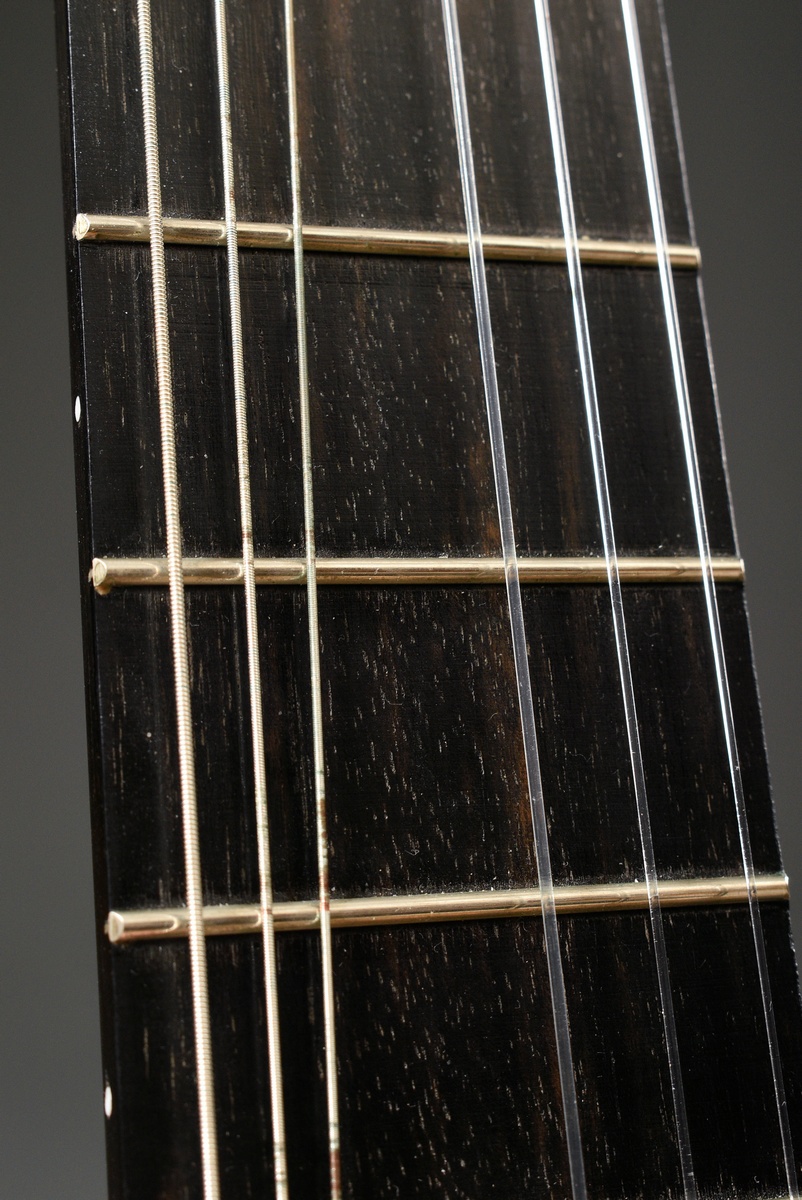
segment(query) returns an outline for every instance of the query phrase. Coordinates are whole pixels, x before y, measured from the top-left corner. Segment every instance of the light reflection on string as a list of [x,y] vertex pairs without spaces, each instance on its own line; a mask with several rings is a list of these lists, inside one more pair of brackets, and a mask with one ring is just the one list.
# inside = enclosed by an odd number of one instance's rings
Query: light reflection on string
[[242,546],[242,559],[246,622],[250,712],[253,749],[254,790],[268,1052],[274,1173],[277,1200],[288,1200],[288,1191],[284,1107],[269,829],[263,711],[254,561],[254,545],[249,460],[247,408],[242,329],[233,148],[231,121],[225,0],[214,0],[215,32],[218,75],[218,90],[225,207],[228,283]]
[[561,956],[541,773],[510,495],[480,223],[461,46],[455,0],[442,0],[443,14],[471,268],[505,574],[527,778],[541,900],[547,963],[549,976],[572,1193],[574,1200],[585,1200],[587,1193],[568,1010]]
[[673,278],[669,256],[667,234],[636,13],[633,0],[621,0],[643,160],[656,248],[668,339],[699,555],[702,564],[703,584],[719,700],[750,912],[750,916],[788,1190],[792,1200],[797,1200],[799,1190],[762,925],[755,883],[755,872],[718,607],[709,539],[705,515],[698,458],[694,436],[690,400]]
[[672,993],[644,768],[613,520],[580,257],[548,0],[534,0],[539,42],[573,308],[576,337],[609,590],[618,665],[621,686],[652,935],[684,1193],[686,1200],[695,1200],[697,1192],[693,1166]]
[[285,0],[284,7],[293,222],[293,235],[299,394],[301,426],[306,584],[312,713],[313,756],[322,972],[325,1077],[327,1102],[330,1200],[341,1200],[341,1163],[330,901],[329,858],[321,686],[314,511],[313,471],[310,417],[301,194],[301,171],[298,126],[296,64],[293,0]]

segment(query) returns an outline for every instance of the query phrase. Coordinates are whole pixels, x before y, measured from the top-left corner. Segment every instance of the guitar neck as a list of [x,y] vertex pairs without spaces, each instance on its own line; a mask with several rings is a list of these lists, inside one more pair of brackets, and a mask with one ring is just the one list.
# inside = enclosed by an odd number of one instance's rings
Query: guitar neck
[[[177,2],[154,8],[152,39],[132,7],[69,3],[67,152],[82,540],[94,825],[111,1192],[118,1197],[270,1194],[380,1196],[691,1194],[779,1195],[791,1190],[796,1158],[789,1131],[800,1114],[799,1001],[698,281],[657,5],[638,3],[648,113],[666,228],[657,227],[621,5],[610,0],[553,5],[556,77],[578,241],[573,241],[555,179],[555,129],[532,4],[460,3],[458,51],[482,236],[471,230],[469,173],[454,136],[460,97],[439,4],[298,4],[292,56],[281,6],[230,5],[224,33],[230,91],[224,93],[212,7]],[[224,176],[220,110],[229,109],[236,230]],[[153,49],[155,126],[143,134],[147,54]],[[484,286],[493,353],[476,336]],[[166,303],[153,288],[165,236]],[[164,485],[165,464],[178,473],[177,505]],[[295,153],[287,93],[298,102]],[[492,435],[495,379],[502,436]],[[681,374],[695,434],[685,430]]]

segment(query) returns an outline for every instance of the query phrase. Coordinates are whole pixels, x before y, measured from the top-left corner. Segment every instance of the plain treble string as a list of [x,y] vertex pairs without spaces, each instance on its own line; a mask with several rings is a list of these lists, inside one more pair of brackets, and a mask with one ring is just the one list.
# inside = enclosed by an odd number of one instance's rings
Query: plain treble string
[[174,412],[165,265],[150,0],[137,0],[140,82],[142,96],[153,299],[155,351],[159,409],[171,621],[171,635],[177,722],[178,754],[189,935],[189,949],[204,1200],[219,1200],[220,1190],[206,955],[203,915],[203,893],[198,828],[193,735],[182,558],[182,538],[175,439]]
[[586,1200],[587,1192],[568,1010],[563,972],[537,738],[513,521],[487,286],[461,46],[455,0],[442,0],[442,6],[470,259],[504,565],[528,787],[541,900],[544,933],[573,1200]]
[[331,922],[325,762],[324,754],[314,514],[314,502],[305,297],[300,155],[298,127],[296,62],[293,0],[285,0],[284,8],[293,220],[293,238],[299,393],[301,425],[308,636],[312,708],[313,755],[323,996],[325,1073],[327,1099],[330,1200],[341,1200],[341,1178],[340,1139]]
[[247,640],[250,709],[253,750],[254,789],[267,1034],[274,1172],[276,1200],[289,1200],[282,1066],[268,810],[262,690],[254,562],[254,547],[248,439],[247,398],[244,364],[232,132],[225,0],[214,0],[214,11],[225,210],[230,324],[232,353],[235,416]]
[[534,0],[540,50],[572,301],[583,392],[610,597],[617,656],[629,750],[664,1033],[672,1092],[677,1140],[685,1200],[696,1200],[697,1192],[691,1150],[672,991],[659,893],[659,888],[627,632],[593,360],[558,79],[548,0]]
[[721,628],[693,426],[690,400],[674,285],[668,250],[667,233],[637,19],[633,0],[621,0],[638,124],[662,294],[664,311],[699,557],[701,561],[705,599],[722,721],[739,836],[765,1025],[789,1197],[797,1200],[799,1192],[796,1168],[762,924],[757,896],[754,865]]

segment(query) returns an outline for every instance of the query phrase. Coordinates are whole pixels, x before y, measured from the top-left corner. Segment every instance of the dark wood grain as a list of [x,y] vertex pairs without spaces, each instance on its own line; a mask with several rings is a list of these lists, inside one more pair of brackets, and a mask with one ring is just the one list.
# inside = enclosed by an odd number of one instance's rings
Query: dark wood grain
[[[522,886],[536,881],[505,600],[501,587],[321,588],[321,651],[333,894],[339,896]],[[336,933],[334,944],[345,1196],[357,1200],[385,1197],[555,1197],[569,1190],[541,925],[536,919]],[[316,254],[306,260],[317,537],[321,554],[497,554],[498,534],[468,264]],[[111,949],[101,929],[108,908],[182,903],[184,889],[166,592],[133,589],[98,598],[84,587],[104,1054],[113,1107],[107,1126],[113,1200],[201,1196],[187,947],[179,942]],[[439,6],[436,0],[299,0],[297,18],[305,219],[321,223],[453,230],[464,225]],[[595,586],[526,587],[524,601],[555,881],[629,881],[643,876],[607,589]],[[590,1197],[680,1197],[678,1158],[648,917],[635,914],[560,919]],[[83,401],[77,448],[84,579],[93,555],[163,555],[164,531],[147,247],[70,244],[75,392]],[[665,914],[691,1139],[701,1197],[775,1197],[785,1186],[748,912],[746,908]],[[663,877],[736,874],[741,862],[701,589],[676,585],[625,588],[625,604],[658,870]],[[518,546],[525,555],[600,553],[600,539],[565,268],[559,265],[490,264],[488,274]],[[590,268],[585,279],[618,548],[622,554],[694,553],[696,547],[657,276],[652,269]],[[185,552],[236,556],[240,543],[225,255],[221,249],[170,248],[167,260]],[[558,234],[558,213],[531,0],[459,0],[482,217],[493,232]],[[252,900],[258,892],[243,597],[238,589],[191,589],[187,604],[206,900]],[[552,14],[581,233],[647,239],[650,228],[619,7],[613,0],[560,0]],[[134,6],[68,0],[62,33],[68,223],[78,210],[129,213],[145,210]],[[293,266],[286,252],[240,253],[257,554],[303,553]],[[316,895],[306,604],[301,588],[261,588],[258,601],[275,889],[280,900]],[[208,943],[223,1197],[270,1196],[273,1188],[260,940],[233,937]],[[219,218],[222,204],[211,8],[178,0],[153,6],[165,212]],[[241,219],[287,221],[290,211],[281,5],[228,0],[237,199]],[[298,933],[280,938],[280,993],[293,1200],[327,1195],[318,936]],[[728,584],[718,596],[757,870],[780,870],[742,589]],[[676,287],[711,541],[716,554],[736,552],[703,320],[695,276],[678,273]],[[657,3],[638,1],[670,238],[692,240]],[[762,910],[793,1128],[802,1120],[802,1024],[785,908]]]
[[[499,548],[492,470],[467,263],[311,254],[306,261],[318,541],[321,554],[496,554]],[[522,555],[601,553],[601,537],[565,270],[559,266],[493,263],[488,269],[518,546]],[[617,541],[622,554],[695,553],[696,543],[657,276],[653,270],[593,268],[585,272]],[[164,545],[158,417],[153,398],[148,248],[85,246],[80,250],[86,320],[94,341],[85,388],[89,443],[96,444],[92,484],[94,555],[160,555]],[[226,328],[226,269],[223,250],[174,248],[168,254],[184,539],[187,554],[236,554],[240,542],[230,356]],[[302,537],[300,459],[291,258],[280,252],[241,253],[245,345],[247,354],[255,538],[258,555],[301,553]],[[679,273],[677,288],[712,547],[717,554],[735,552],[701,308],[694,276]]]
[[[376,1197],[540,1197],[569,1194],[541,923],[529,921],[337,932],[335,940],[345,1194],[354,1200]],[[648,922],[644,914],[564,918],[561,931],[590,1195],[682,1197]],[[783,1172],[747,911],[741,908],[667,913],[665,919],[700,1196],[783,1194]],[[197,1132],[194,1117],[189,981],[185,946],[170,944],[114,951],[113,971],[121,1018],[138,1032],[112,1067],[118,1104],[117,1132],[127,1143],[119,1195],[199,1197]],[[223,1197],[271,1194],[259,948],[255,939],[228,939],[209,943],[211,998],[215,1021]],[[279,940],[284,1044],[295,1066],[287,1087],[292,1195],[313,1200],[326,1192],[317,938],[287,933]],[[786,913],[781,906],[768,905],[763,916],[775,993],[785,997],[780,1026],[781,1045],[792,1061],[800,1015]],[[791,1121],[802,1119],[799,1076],[788,1073]]]
[[[304,139],[304,211],[310,223],[448,229],[464,227],[440,5],[436,0],[349,0],[348,4],[301,0],[297,5],[299,99]],[[527,0],[461,0],[460,8],[484,225],[495,232],[558,234],[559,219],[532,4]],[[553,14],[572,168],[576,173],[579,231],[588,236],[650,237],[648,202],[637,164],[637,126],[626,70],[625,43],[618,9],[604,0],[562,0]],[[130,5],[107,7],[77,3],[70,6],[79,211],[127,213],[145,211],[144,158],[136,70],[136,28]],[[222,209],[212,26],[204,8],[187,0],[153,7],[164,212],[174,216],[220,217]],[[243,220],[286,220],[290,214],[285,85],[280,6],[229,0],[238,212]],[[689,241],[688,219],[656,7],[641,3],[669,235],[676,241]]]
[[[378,589],[322,589],[320,607],[332,884],[337,896],[528,886],[536,877],[505,599],[501,587]],[[557,883],[629,881],[644,877],[607,588],[562,585],[524,589],[553,864]],[[658,867],[665,878],[738,874],[741,859],[720,717],[715,698],[700,587],[626,588],[631,645]],[[109,902],[117,908],[180,904],[184,893],[171,680],[163,665],[170,658],[167,594],[133,589],[96,600],[97,648],[107,669],[99,687],[105,787],[116,799],[108,814]],[[243,600],[218,587],[188,594],[198,779],[207,901],[254,900],[258,897]],[[301,590],[262,588],[259,602],[276,894],[283,900],[316,895],[310,768],[311,757],[305,598]],[[757,871],[779,870],[741,589],[734,584],[719,590]]]

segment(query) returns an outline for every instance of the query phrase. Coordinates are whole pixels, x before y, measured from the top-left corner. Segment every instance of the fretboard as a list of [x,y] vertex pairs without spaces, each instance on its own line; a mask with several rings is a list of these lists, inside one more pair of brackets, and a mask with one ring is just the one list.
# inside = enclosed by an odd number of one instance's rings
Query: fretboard
[[[283,5],[229,0],[226,28],[254,581],[244,549],[218,63],[213,3],[154,3],[152,38],[188,662],[203,907],[188,902],[186,780],[176,737],[175,582],[170,583],[160,402],[164,358],[154,337],[153,262],[137,5],[68,0],[69,215],[96,875],[111,1196],[249,1197],[354,1197],[675,1197],[788,1195],[802,1110],[799,1001],[734,533],[658,5],[638,0],[648,113],[666,226],[662,244],[649,195],[632,66],[619,0],[552,0],[551,24],[578,244],[567,236],[532,0],[460,0],[457,11],[516,556],[502,553],[499,451],[490,437],[488,377],[477,333],[477,284],[441,3],[303,0],[295,4],[294,74],[289,74]],[[273,1016],[252,714],[254,637],[261,690],[277,999]],[[519,584],[540,776],[534,785],[511,629],[512,573]],[[661,262],[669,263],[703,507],[696,506]],[[580,271],[599,417],[595,430],[575,318],[578,302],[572,262]],[[198,977],[187,944],[201,933],[211,1044],[199,1050]],[[297,99],[299,192],[295,199],[288,91]],[[210,1071],[213,1122],[199,1104],[199,1058]],[[286,1117],[286,1186],[275,1136],[278,1095]],[[304,462],[301,368],[308,380],[309,454]],[[602,497],[593,438],[604,448]],[[579,1156],[570,1149],[571,1112],[579,1130]],[[616,541],[605,544],[606,502]]]

